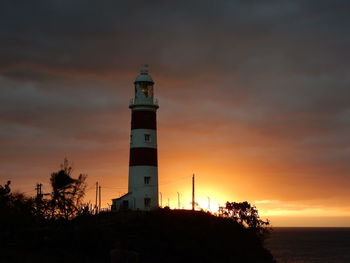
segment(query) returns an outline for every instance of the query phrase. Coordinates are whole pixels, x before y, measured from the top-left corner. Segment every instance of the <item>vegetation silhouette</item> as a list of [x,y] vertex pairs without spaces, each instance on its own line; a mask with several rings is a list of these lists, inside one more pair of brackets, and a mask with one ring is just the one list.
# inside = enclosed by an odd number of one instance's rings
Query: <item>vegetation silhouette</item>
[[47,196],[41,195],[31,198],[19,193],[12,193],[9,182],[0,187],[0,262],[14,263],[19,262],[47,262],[54,263],[63,261],[67,263],[85,262],[89,263],[144,262],[248,262],[271,263],[275,262],[269,251],[264,248],[263,239],[265,224],[260,220],[256,209],[247,203],[227,203],[219,217],[203,211],[160,209],[149,212],[140,211],[108,212],[103,212],[96,215],[87,210],[82,201],[86,187],[86,175],[81,175],[75,180],[71,175],[73,169],[66,158],[59,170],[51,174],[50,179],[52,190]]
[[219,207],[219,216],[226,217],[231,219],[235,222],[251,230],[256,232],[261,238],[266,238],[269,233],[271,229],[268,227],[270,224],[269,220],[264,221],[260,219],[259,213],[255,206],[252,205],[246,201],[242,202],[226,202],[225,207]]
[[[29,226],[33,225],[37,219],[34,216],[34,203],[32,198],[27,197],[21,193],[13,193],[10,187],[11,181],[8,181],[4,186],[0,185],[0,228],[1,232],[5,234],[9,234],[12,230]],[[0,238],[0,244],[4,240]]]
[[87,174],[80,174],[77,179],[72,178],[71,175],[73,169],[67,158],[65,158],[63,164],[61,164],[59,171],[51,174],[50,181],[52,189],[50,204],[50,218],[63,218],[67,220],[75,217],[84,211],[84,205],[82,201],[85,194],[85,190],[87,185],[86,182]]

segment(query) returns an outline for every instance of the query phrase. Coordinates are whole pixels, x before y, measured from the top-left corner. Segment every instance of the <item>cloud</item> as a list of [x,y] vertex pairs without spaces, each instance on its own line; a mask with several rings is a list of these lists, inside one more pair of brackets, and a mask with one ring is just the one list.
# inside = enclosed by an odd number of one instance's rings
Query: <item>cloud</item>
[[[10,2],[5,3],[2,13],[3,21],[2,25],[3,39],[1,57],[3,70],[15,67],[22,71],[35,66],[57,71],[78,72],[89,74],[105,74],[118,71],[128,71],[142,60],[150,61],[157,68],[172,75],[189,76],[203,71],[230,72],[247,63],[251,64],[262,55],[265,66],[270,59],[278,58],[286,66],[301,70],[307,68],[315,70],[320,68],[319,62],[329,62],[343,58],[343,63],[347,61],[340,53],[345,50],[347,45],[334,49],[333,43],[349,41],[348,37],[337,35],[340,26],[346,29],[346,25],[341,24],[338,14],[345,16],[339,8],[330,14],[324,12],[326,6],[317,1],[318,8],[313,8],[302,1],[288,2],[265,1],[261,2],[255,1],[248,3],[241,1],[220,1],[214,5],[211,1],[202,1],[199,7],[197,1],[187,1],[185,5],[178,2],[152,2],[130,1],[126,2],[108,1],[98,5],[92,2],[80,1],[71,2],[67,1],[36,1],[22,6]],[[327,4],[327,8],[335,8],[339,3]],[[324,41],[324,30],[331,41]]]
[[[113,175],[121,171],[112,164],[111,158],[118,159],[118,168],[127,157],[130,117],[127,100],[133,95],[133,81],[141,64],[149,62],[152,75],[156,82],[155,91],[160,100],[160,109],[158,115],[160,161],[165,159],[168,170],[180,166],[189,170],[204,164],[208,170],[216,168],[222,174],[220,180],[231,183],[232,164],[242,187],[240,194],[259,200],[313,199],[322,196],[346,195],[349,184],[350,105],[349,76],[350,61],[348,49],[350,42],[348,31],[350,20],[346,11],[350,5],[342,1],[226,1],[185,1],[105,1],[101,2],[41,0],[22,3],[15,1],[3,1],[0,13],[0,89],[0,140],[6,147],[0,148],[0,155],[14,165],[2,164],[2,178],[10,169],[13,177],[21,177],[21,171],[15,167],[28,167],[31,159],[50,155],[63,156],[70,151],[92,171],[109,170],[107,177],[112,181]],[[110,162],[103,169],[85,161],[87,157]],[[249,189],[249,183],[254,184],[255,189]]]

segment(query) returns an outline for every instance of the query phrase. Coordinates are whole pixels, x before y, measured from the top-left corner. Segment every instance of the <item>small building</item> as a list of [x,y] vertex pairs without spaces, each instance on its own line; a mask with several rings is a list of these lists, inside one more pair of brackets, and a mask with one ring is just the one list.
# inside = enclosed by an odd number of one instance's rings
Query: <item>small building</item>
[[112,211],[129,210],[150,210],[158,208],[158,171],[157,148],[157,133],[156,112],[159,107],[154,95],[154,81],[148,73],[147,65],[141,69],[139,77],[138,75],[134,81],[135,93],[135,97],[130,102],[129,108],[131,109],[131,123],[130,146],[129,164],[128,193],[118,198],[112,199]]

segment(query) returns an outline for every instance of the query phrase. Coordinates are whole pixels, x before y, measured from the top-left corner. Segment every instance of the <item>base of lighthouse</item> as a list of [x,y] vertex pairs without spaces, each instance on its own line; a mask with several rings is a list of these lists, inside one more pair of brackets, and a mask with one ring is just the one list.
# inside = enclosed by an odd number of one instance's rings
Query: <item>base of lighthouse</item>
[[157,167],[147,166],[133,166],[129,168],[129,177],[129,192],[119,198],[112,199],[112,211],[138,210],[147,211],[153,210],[158,208],[158,176]]

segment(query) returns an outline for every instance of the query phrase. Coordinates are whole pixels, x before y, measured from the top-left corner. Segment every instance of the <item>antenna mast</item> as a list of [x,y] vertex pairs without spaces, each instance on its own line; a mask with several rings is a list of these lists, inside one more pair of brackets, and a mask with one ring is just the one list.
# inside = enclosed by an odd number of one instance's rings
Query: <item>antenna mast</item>
[[193,174],[192,179],[192,209],[194,212],[195,208],[195,174]]

